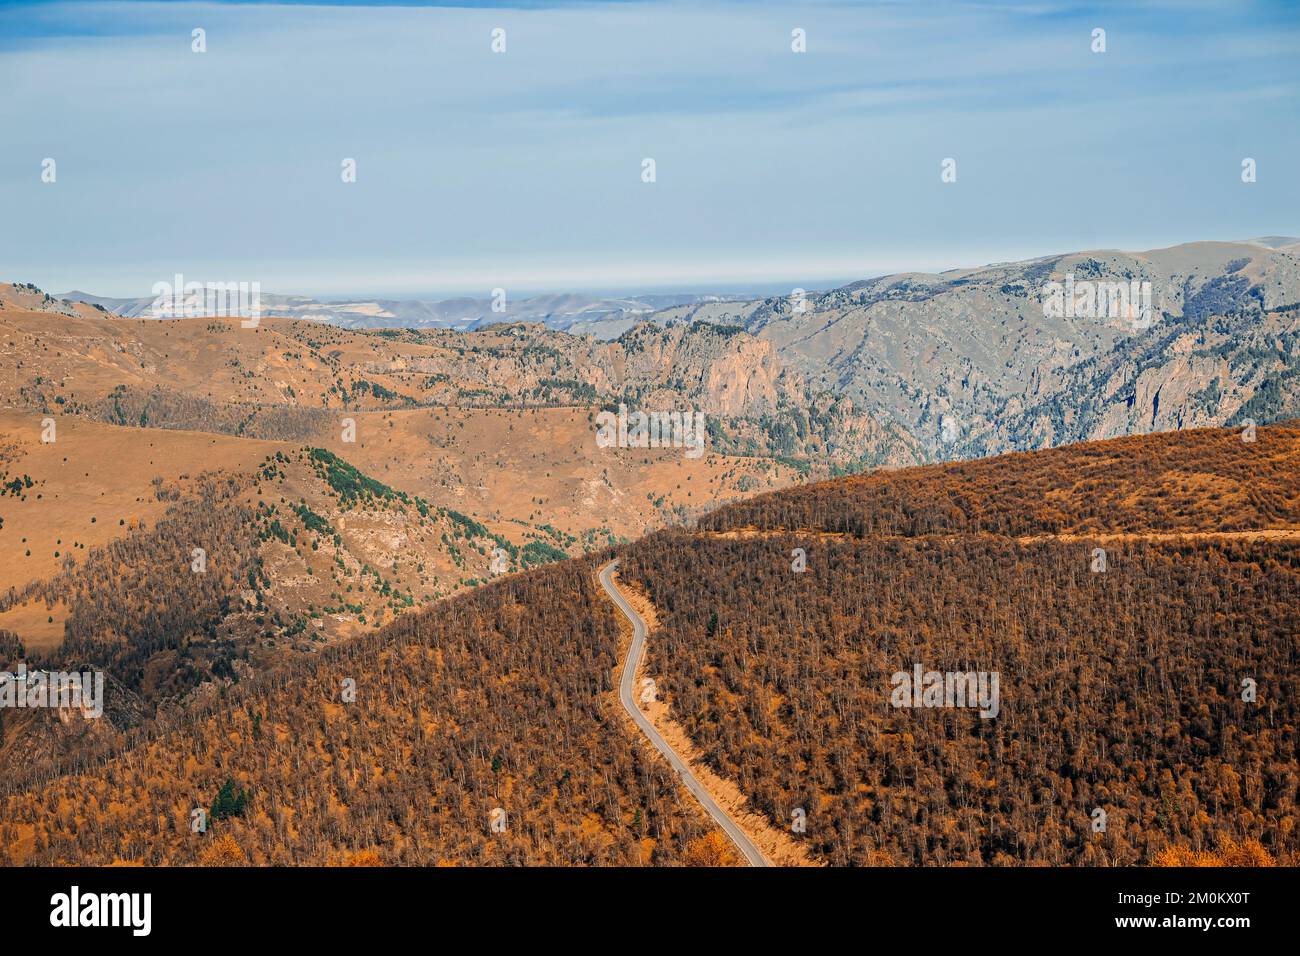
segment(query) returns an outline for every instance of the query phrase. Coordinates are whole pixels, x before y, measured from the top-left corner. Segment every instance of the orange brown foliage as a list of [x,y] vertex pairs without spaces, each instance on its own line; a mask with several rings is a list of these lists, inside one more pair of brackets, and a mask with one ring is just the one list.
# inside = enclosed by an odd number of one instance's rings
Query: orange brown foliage
[[1216,851],[1199,850],[1195,851],[1183,846],[1173,845],[1166,846],[1155,857],[1151,865],[1159,867],[1275,867],[1277,863],[1273,856],[1256,839],[1249,839],[1238,843],[1228,838]]
[[689,842],[685,858],[687,865],[695,867],[728,867],[740,865],[741,860],[728,838],[720,831],[716,830]]

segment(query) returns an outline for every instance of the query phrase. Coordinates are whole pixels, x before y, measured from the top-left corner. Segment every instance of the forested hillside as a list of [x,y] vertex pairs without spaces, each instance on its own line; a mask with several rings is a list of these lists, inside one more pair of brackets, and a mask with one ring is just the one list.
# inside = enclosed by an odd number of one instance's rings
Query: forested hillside
[[[86,773],[50,780],[32,779],[26,791],[0,800],[0,856],[26,863],[270,864],[310,863],[455,864],[667,864],[693,861],[709,846],[709,824],[666,767],[648,758],[617,716],[611,695],[620,631],[615,611],[597,591],[588,563],[574,561],[507,578],[261,679],[226,689],[186,725],[158,733]],[[191,832],[192,810],[209,810],[207,833]],[[504,810],[504,831],[493,831],[491,813]]]
[[[172,720],[225,685],[358,633],[504,573],[565,558],[575,541],[554,529],[514,521],[506,534],[454,509],[440,507],[379,481],[327,449],[264,445],[269,454],[236,468],[189,473],[172,461],[167,479],[138,466],[113,473],[116,504],[95,495],[92,477],[66,468],[38,469],[29,487],[22,483],[6,538],[16,546],[6,556],[8,567],[33,578],[0,591],[0,637],[11,639],[28,668],[103,671],[110,688],[104,719],[87,726],[61,722],[48,712],[25,716],[0,710],[11,732],[0,735],[0,774],[43,771],[113,750],[119,734],[158,714]],[[92,424],[64,438],[70,453],[114,430]],[[40,551],[53,545],[57,571],[43,578]]]
[[699,528],[711,531],[803,529],[852,535],[996,534],[1019,535],[1076,533],[1230,531],[1300,526],[1300,423],[1290,421],[1248,432],[1243,429],[1207,429],[1108,440],[966,462],[930,465],[899,472],[876,472],[755,497],[719,509],[700,519]]
[[[1297,859],[1297,702],[1300,698],[1300,512],[1296,504],[1300,431],[1293,425],[1260,430],[1253,444],[1232,430],[1153,436],[829,482],[739,503],[709,516],[701,533],[660,532],[628,548],[623,574],[655,603],[661,628],[650,641],[650,668],[678,718],[718,772],[736,779],[757,808],[779,826],[804,807],[810,848],[830,863],[1144,864],[1185,851],[1220,851],[1257,843],[1283,861]],[[919,664],[929,672],[999,672],[1002,704],[995,719],[983,719],[972,709],[891,707],[891,675]],[[796,549],[805,549],[807,570],[795,572]],[[1219,527],[1236,535],[1206,536]]]
[[[1262,427],[1251,443],[1234,430],[1162,435],[831,482],[726,507],[695,530],[663,530],[620,550],[623,582],[645,593],[656,609],[647,667],[670,711],[718,774],[735,782],[754,810],[783,830],[802,809],[807,831],[795,833],[816,859],[836,865],[1106,865],[1297,860],[1300,538],[1295,506],[1297,426]],[[606,553],[512,575],[306,657],[215,690],[187,713],[145,723],[63,776],[39,768],[8,776],[0,810],[0,843],[13,862],[669,864],[716,860],[719,834],[616,709],[613,675],[620,662],[620,619],[593,579]],[[999,675],[1000,697],[991,715],[968,707],[896,707],[891,679],[915,669]],[[189,829],[195,808],[210,811],[206,834]],[[498,807],[507,815],[504,833],[490,825]]]

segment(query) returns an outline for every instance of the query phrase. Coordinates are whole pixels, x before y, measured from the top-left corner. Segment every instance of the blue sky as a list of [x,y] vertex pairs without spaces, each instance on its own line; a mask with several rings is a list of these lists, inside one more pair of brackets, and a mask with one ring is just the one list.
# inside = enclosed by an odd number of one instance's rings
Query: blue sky
[[[818,287],[893,270],[948,268],[1090,247],[1150,248],[1185,241],[1300,233],[1300,5],[1285,2],[1075,3],[747,3],[690,2],[428,5],[193,3],[2,3],[0,14],[0,279],[114,295],[142,295],[178,271],[197,281],[260,281],[264,290],[310,294],[488,295],[489,290]],[[1257,160],[1258,182],[1241,183],[1242,158]],[[791,29],[806,30],[808,53],[791,53]],[[940,182],[940,162],[957,159],[957,182]],[[207,53],[191,53],[193,28],[206,29]],[[491,52],[490,31],[505,28],[507,52]],[[357,160],[357,182],[340,182],[343,159]],[[1093,28],[1106,29],[1107,52],[1090,51]],[[41,182],[43,158],[56,159],[57,182]],[[657,182],[641,182],[643,158],[656,160]]]

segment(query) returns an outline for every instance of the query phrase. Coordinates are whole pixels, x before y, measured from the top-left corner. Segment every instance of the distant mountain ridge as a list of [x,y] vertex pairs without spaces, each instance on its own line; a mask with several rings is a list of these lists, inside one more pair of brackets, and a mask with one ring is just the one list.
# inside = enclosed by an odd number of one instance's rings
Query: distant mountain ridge
[[[1143,252],[1097,251],[1066,254],[938,274],[904,273],[868,280],[797,300],[785,296],[740,304],[706,304],[663,310],[653,320],[665,323],[702,321],[737,326],[772,343],[785,364],[805,377],[813,390],[827,389],[849,400],[878,421],[912,436],[930,460],[970,457],[1143,432],[1232,423],[1250,416],[1268,422],[1300,411],[1300,241],[1283,236],[1244,242],[1199,242]],[[1151,322],[1140,331],[1129,316],[1050,316],[1042,300],[1047,282],[1149,283]]]
[[[507,295],[503,299],[463,297],[439,300],[377,298],[328,302],[308,296],[261,293],[261,307],[266,315],[327,323],[346,328],[403,328],[472,330],[501,322],[542,322],[549,328],[610,339],[660,310],[673,307],[723,301],[743,301],[745,297],[698,294],[650,294],[625,297],[610,297],[579,293],[552,293],[514,300]],[[126,298],[103,297],[80,291],[73,291],[54,297],[64,301],[91,304],[126,317],[153,317],[154,297]]]
[[[544,295],[510,304],[506,313],[492,313],[490,300],[321,304],[302,297],[263,295],[264,311],[318,323],[366,328],[424,322],[432,334],[456,335],[529,316],[527,349],[559,348],[570,371],[547,379],[568,378],[580,393],[609,398],[612,366],[582,341],[625,342],[682,359],[674,338],[642,334],[637,328],[721,326],[748,360],[714,367],[706,394],[691,384],[722,352],[680,376],[660,361],[634,389],[645,396],[671,382],[677,399],[689,397],[713,413],[738,407],[727,396],[753,389],[755,381],[789,380],[778,402],[770,384],[742,401],[745,415],[766,416],[767,440],[731,447],[789,455],[808,452],[807,425],[835,404],[838,434],[827,434],[818,449],[867,467],[964,458],[1154,431],[1272,420],[1300,413],[1300,240],[1280,235],[1235,242],[1196,242],[1141,252],[1097,249],[939,273],[900,273],[856,282],[828,291],[746,300],[716,296],[653,296],[613,300],[580,295]],[[1046,289],[1090,285],[1143,289],[1147,321],[1104,309],[1094,315],[1045,308]],[[141,309],[153,300],[110,300],[70,292],[70,299],[47,299],[40,308],[72,315],[79,309]],[[512,382],[497,377],[456,396],[513,392]],[[417,366],[434,375],[454,371],[422,357]],[[744,344],[753,337],[770,345],[770,358]],[[455,366],[469,379],[481,376],[472,362]],[[770,417],[779,407],[786,423]]]

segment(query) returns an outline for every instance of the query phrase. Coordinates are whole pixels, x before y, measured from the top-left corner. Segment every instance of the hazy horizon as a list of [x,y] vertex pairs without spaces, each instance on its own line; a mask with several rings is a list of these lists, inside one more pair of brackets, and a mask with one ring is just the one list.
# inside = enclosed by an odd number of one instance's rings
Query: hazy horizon
[[[511,298],[516,301],[548,295],[566,294],[613,298],[629,298],[672,295],[775,296],[788,294],[793,287],[810,292],[824,291],[893,274],[910,273],[929,273],[936,274],[995,266],[1005,262],[1017,262],[1065,254],[1103,250],[1098,247],[1094,249],[1062,249],[1009,258],[990,259],[980,263],[961,263],[940,268],[924,269],[907,267],[858,275],[833,277],[816,284],[802,279],[771,280],[747,283],[725,281],[688,283],[677,285],[545,286],[514,286]],[[361,288],[338,292],[318,293],[312,290],[263,288],[262,293],[309,298],[325,303],[340,303],[365,299],[420,301],[434,302],[461,298],[490,299],[490,290],[477,288],[430,290],[426,289],[395,290],[382,288]],[[134,294],[116,295],[74,285],[41,289],[54,295],[79,294],[125,299],[150,297],[150,290]],[[1284,233],[1270,234],[1242,239],[1189,239],[1154,248],[1163,248],[1200,242],[1247,243],[1266,238],[1287,238],[1300,242],[1300,237]],[[10,276],[6,281],[21,282],[26,280]],[[1146,249],[1124,249],[1123,252],[1140,252]]]

